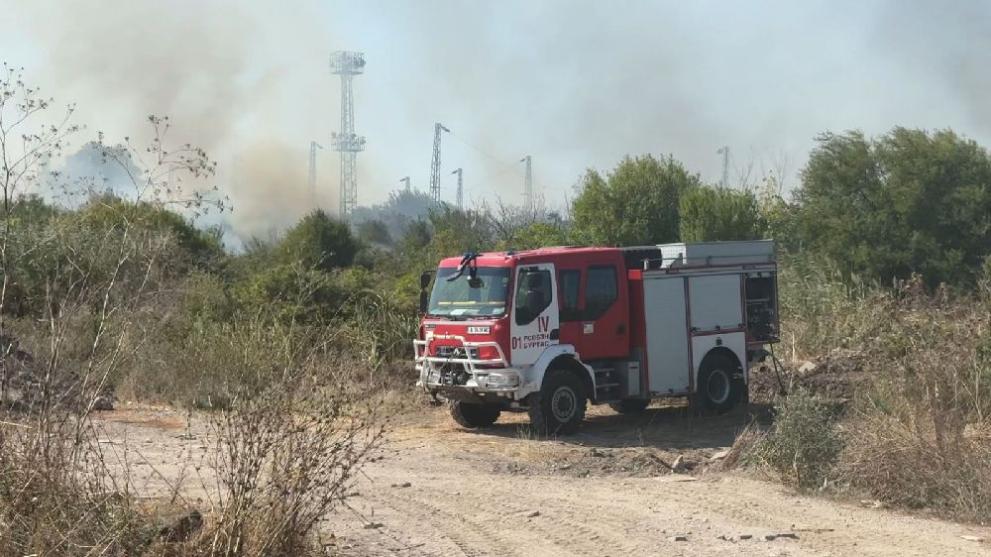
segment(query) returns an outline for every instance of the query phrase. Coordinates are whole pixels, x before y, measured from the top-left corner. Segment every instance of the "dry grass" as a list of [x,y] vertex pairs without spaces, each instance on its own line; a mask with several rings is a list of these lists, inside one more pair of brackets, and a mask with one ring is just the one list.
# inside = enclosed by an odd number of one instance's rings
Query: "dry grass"
[[0,555],[73,555],[96,554],[125,555],[141,547],[154,533],[153,527],[134,505],[126,485],[109,473],[101,447],[86,422],[66,417],[59,419],[50,415],[20,423],[11,421],[9,416],[0,417],[4,422],[0,427]]
[[940,511],[940,515],[981,522],[991,517],[991,444],[988,440],[962,436],[941,447],[933,428],[923,426],[915,428],[884,414],[873,413],[852,417],[848,421],[845,447],[839,458],[835,472],[837,479],[888,504],[913,508],[928,508]]
[[[784,329],[791,333],[796,355],[825,355],[843,347],[847,368],[856,368],[858,380],[847,386],[845,405],[837,409],[815,403],[817,393],[803,392],[778,403],[776,424],[766,437],[757,439],[745,453],[746,460],[777,471],[785,479],[803,487],[835,486],[856,496],[867,496],[895,506],[936,509],[943,515],[976,522],[991,521],[991,437],[985,433],[991,430],[991,304],[986,296],[945,291],[927,292],[917,278],[890,288],[837,286],[828,275],[814,273],[797,280],[786,273],[786,289],[807,288],[787,302]],[[821,394],[835,401],[834,370],[827,366],[813,382],[792,372],[791,383],[824,390]],[[796,303],[797,299],[815,301],[806,307]]]
[[303,555],[315,551],[315,527],[319,519],[343,501],[359,468],[381,442],[383,429],[371,397],[355,386],[354,368],[345,366],[334,370],[336,375],[332,384],[315,383],[310,374],[300,374],[277,383],[253,398],[234,401],[231,409],[215,416],[216,459],[213,463],[221,483],[207,526],[201,536],[188,543],[187,551],[195,555]]

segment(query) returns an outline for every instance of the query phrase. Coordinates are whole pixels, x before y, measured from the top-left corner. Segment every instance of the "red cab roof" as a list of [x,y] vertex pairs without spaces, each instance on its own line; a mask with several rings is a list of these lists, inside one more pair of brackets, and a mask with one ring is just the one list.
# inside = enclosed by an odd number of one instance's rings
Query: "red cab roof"
[[[553,260],[554,256],[561,255],[577,256],[586,255],[601,255],[613,253],[618,254],[622,252],[621,248],[603,247],[556,246],[518,251],[486,252],[478,254],[476,264],[481,267],[509,267],[521,263],[527,263],[536,260]],[[463,256],[444,258],[439,263],[440,268],[457,267],[460,263]]]

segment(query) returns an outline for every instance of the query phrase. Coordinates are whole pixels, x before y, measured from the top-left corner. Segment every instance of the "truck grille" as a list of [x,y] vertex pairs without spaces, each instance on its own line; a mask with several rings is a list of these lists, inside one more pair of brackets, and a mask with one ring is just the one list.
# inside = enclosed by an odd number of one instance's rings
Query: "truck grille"
[[438,357],[449,358],[464,358],[469,357],[476,360],[478,357],[478,348],[471,348],[467,349],[467,355],[466,352],[466,348],[458,346],[439,346],[436,350]]

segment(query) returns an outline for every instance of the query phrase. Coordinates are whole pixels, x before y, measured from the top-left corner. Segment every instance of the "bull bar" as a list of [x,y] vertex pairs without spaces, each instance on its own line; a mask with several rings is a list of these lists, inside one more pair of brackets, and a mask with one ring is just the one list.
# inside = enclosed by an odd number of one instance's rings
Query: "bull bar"
[[[501,346],[496,341],[469,341],[460,335],[437,335],[430,333],[425,340],[413,340],[415,361],[415,368],[419,375],[418,385],[428,391],[449,388],[465,388],[482,392],[501,392],[506,393],[515,391],[522,385],[522,378],[517,370],[511,368]],[[470,378],[464,383],[456,385],[445,381],[445,373],[450,374],[451,364],[461,367]],[[432,343],[439,340],[444,341],[455,341],[459,344],[451,346],[451,354],[446,356],[430,355]],[[494,358],[482,359],[478,357],[482,348],[494,348],[498,356]]]

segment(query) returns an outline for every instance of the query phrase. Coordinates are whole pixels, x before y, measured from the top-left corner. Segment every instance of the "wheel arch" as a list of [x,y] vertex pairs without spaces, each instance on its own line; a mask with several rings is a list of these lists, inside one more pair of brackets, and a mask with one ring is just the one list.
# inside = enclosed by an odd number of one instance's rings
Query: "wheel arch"
[[703,370],[707,368],[715,360],[719,358],[725,358],[734,364],[739,372],[745,376],[745,371],[742,363],[738,355],[732,350],[724,346],[718,346],[709,350],[701,360],[696,371],[696,380],[695,384],[697,388],[699,378]]
[[[585,389],[587,398],[594,401],[595,397],[595,392],[594,379],[591,371],[588,370],[586,366],[578,361],[574,355],[563,354],[554,358],[547,367],[548,371],[552,369],[567,369],[580,378]],[[545,379],[547,374],[545,373]]]
[[532,369],[534,374],[532,378],[536,390],[542,389],[548,370],[558,367],[570,370],[581,379],[586,390],[589,399],[594,401],[595,395],[594,372],[590,367],[582,363],[574,347],[568,344],[559,344],[547,348],[535,363]]

